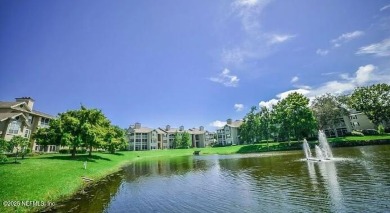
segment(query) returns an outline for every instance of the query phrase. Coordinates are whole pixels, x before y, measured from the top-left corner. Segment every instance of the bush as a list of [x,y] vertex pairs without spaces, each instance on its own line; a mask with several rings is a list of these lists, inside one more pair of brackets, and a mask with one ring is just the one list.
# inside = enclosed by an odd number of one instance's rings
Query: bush
[[378,135],[379,134],[377,130],[373,129],[364,129],[366,130],[362,130],[362,133],[365,135]]
[[351,134],[353,136],[364,136],[364,133],[356,131],[352,131]]
[[381,124],[379,125],[378,126],[378,133],[382,135],[385,133],[385,129],[383,125]]
[[6,155],[2,154],[0,154],[0,163],[4,163],[8,161],[6,160],[8,160]]
[[68,149],[60,149],[59,152],[61,154],[69,154],[70,153]]
[[78,154],[84,154],[88,151],[85,149],[79,149],[75,152]]

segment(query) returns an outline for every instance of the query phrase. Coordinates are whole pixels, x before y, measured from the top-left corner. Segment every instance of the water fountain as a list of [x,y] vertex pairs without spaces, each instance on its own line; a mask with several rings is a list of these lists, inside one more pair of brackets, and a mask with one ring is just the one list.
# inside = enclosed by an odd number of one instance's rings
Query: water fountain
[[332,150],[331,152],[330,146],[327,140],[326,136],[324,132],[320,130],[318,134],[319,144],[320,145],[315,145],[315,152],[316,156],[314,157],[313,157],[311,152],[310,147],[307,142],[305,138],[303,142],[303,147],[306,159],[309,160],[318,161],[331,160],[333,157]]

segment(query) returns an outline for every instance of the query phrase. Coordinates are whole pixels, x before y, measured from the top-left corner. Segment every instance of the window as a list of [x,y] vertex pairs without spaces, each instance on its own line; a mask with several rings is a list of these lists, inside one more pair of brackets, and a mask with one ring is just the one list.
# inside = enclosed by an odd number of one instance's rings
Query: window
[[27,128],[25,131],[24,137],[27,138],[29,137],[30,133],[30,132]]
[[20,127],[20,122],[16,120],[12,121],[9,125],[9,128],[8,133],[11,134],[18,134]]
[[41,125],[48,126],[50,121],[51,120],[47,118],[43,118],[42,116],[41,121]]
[[28,117],[28,121],[31,125],[33,122],[33,118],[30,114]]

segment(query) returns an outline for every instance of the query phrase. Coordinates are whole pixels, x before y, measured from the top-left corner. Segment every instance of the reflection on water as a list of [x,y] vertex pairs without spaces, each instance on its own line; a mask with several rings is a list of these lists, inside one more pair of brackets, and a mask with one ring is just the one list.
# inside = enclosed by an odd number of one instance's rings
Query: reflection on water
[[134,163],[126,167],[118,174],[85,195],[57,210],[67,212],[73,208],[73,212],[202,212],[370,212],[384,212],[390,209],[389,203],[390,197],[390,146],[381,146],[345,148],[333,149],[334,154],[341,157],[341,160],[321,162],[302,161],[303,153],[298,151],[246,155],[212,156],[194,156],[166,159],[156,159]]

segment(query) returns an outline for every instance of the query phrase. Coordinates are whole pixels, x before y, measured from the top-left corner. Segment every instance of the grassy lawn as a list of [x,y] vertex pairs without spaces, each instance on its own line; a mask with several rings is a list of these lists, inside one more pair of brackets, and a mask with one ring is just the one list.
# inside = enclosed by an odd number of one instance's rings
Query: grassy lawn
[[377,140],[386,139],[390,139],[390,135],[388,134],[384,135],[380,135],[364,136],[350,136],[334,138],[328,138],[328,141],[331,142],[338,142],[355,141],[362,141]]

